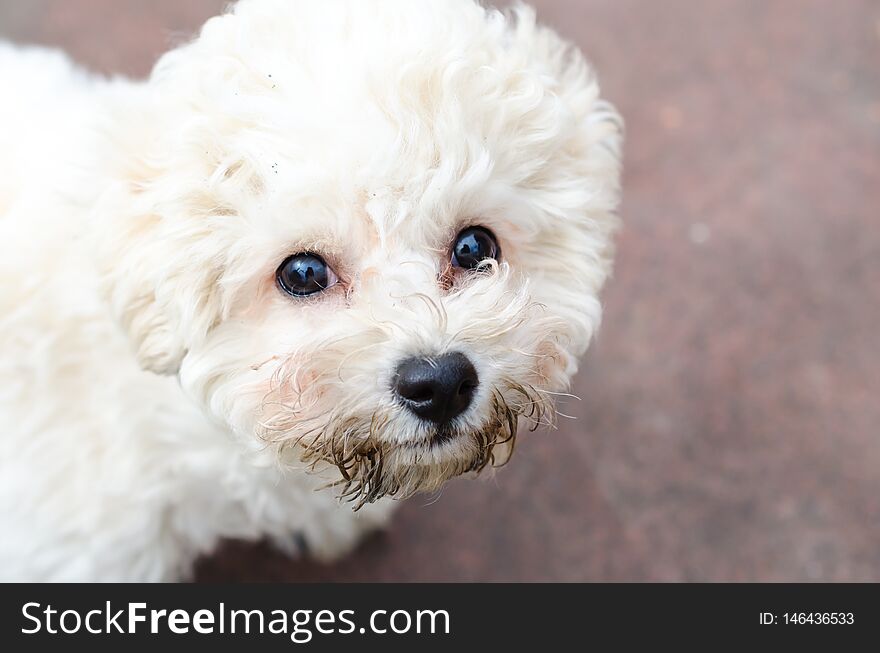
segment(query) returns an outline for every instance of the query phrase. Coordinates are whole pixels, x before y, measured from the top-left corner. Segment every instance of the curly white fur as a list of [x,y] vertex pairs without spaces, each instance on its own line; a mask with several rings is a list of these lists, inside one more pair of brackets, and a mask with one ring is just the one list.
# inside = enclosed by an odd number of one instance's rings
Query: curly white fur
[[[162,580],[186,577],[195,558],[224,538],[271,538],[281,546],[304,540],[314,554],[328,559],[350,549],[362,532],[385,523],[395,496],[434,490],[447,478],[506,459],[518,417],[540,418],[554,392],[564,389],[600,320],[599,290],[608,276],[619,186],[620,119],[604,100],[584,58],[520,7],[508,16],[465,0],[242,0],[226,14],[208,21],[195,41],[162,57],[147,83],[93,78],[53,51],[0,46],[0,84],[8,96],[0,106],[0,380],[0,578],[32,580]],[[394,402],[388,383],[401,358],[460,350],[472,360],[481,380],[471,408],[454,422],[455,439],[431,447],[429,428]],[[274,271],[286,255],[319,251],[339,274],[340,284],[316,297],[294,300],[275,287]],[[476,224],[488,226],[499,238],[504,258],[466,275],[450,273],[448,248],[458,230]],[[364,510],[338,503],[340,490]]]

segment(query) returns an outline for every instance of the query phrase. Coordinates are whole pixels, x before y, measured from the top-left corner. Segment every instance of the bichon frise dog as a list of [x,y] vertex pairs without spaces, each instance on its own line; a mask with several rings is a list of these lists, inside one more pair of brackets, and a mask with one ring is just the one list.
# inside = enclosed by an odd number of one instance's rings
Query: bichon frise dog
[[163,56],[146,83],[91,77],[51,50],[0,47],[0,420],[0,577],[24,580],[163,580],[187,577],[195,559],[225,538],[263,538],[328,559],[350,550],[361,534],[386,522],[394,500],[437,489],[448,479],[506,462],[519,426],[549,420],[552,396],[566,387],[600,320],[599,291],[609,273],[619,191],[621,123],[582,56],[521,6],[506,15],[468,0],[242,0],[226,14],[209,20],[196,40]]

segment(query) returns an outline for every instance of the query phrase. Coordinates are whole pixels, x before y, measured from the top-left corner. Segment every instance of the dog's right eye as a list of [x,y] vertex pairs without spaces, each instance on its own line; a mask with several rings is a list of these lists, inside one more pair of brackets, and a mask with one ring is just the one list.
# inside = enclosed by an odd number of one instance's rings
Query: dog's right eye
[[300,253],[289,257],[280,265],[276,272],[276,279],[279,286],[283,291],[292,296],[299,297],[311,295],[330,288],[338,282],[337,276],[332,269],[321,256],[311,253]]

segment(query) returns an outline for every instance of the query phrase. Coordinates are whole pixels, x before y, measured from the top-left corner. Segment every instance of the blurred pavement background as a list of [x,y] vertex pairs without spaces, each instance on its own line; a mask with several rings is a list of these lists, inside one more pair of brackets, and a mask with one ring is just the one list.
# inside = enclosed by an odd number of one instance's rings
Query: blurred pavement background
[[[555,431],[526,435],[514,460],[492,480],[452,482],[438,499],[416,498],[403,506],[390,532],[370,539],[355,555],[333,566],[290,560],[263,545],[232,543],[200,565],[198,580],[593,581],[624,580],[880,580],[880,4],[874,0],[712,0],[534,0],[542,19],[582,47],[598,68],[605,95],[616,103],[628,122],[622,232],[615,277],[607,290],[605,324],[572,390],[582,398],[561,408],[577,418]],[[226,3],[216,0],[0,0],[0,38],[61,46],[83,63],[103,72],[144,75],[160,52],[183,38]],[[15,89],[4,89],[3,101],[14,101]]]

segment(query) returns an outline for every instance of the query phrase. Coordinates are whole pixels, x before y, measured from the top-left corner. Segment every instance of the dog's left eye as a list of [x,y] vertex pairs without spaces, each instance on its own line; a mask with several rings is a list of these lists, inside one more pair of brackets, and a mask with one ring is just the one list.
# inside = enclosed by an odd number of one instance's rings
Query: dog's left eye
[[330,288],[338,282],[338,278],[332,269],[321,256],[311,253],[300,253],[289,257],[278,267],[276,274],[277,283],[283,291],[290,295],[298,297],[311,295]]
[[471,227],[460,232],[453,243],[452,261],[454,266],[467,269],[474,269],[483,261],[487,259],[499,259],[500,249],[494,236],[489,230],[482,227]]

